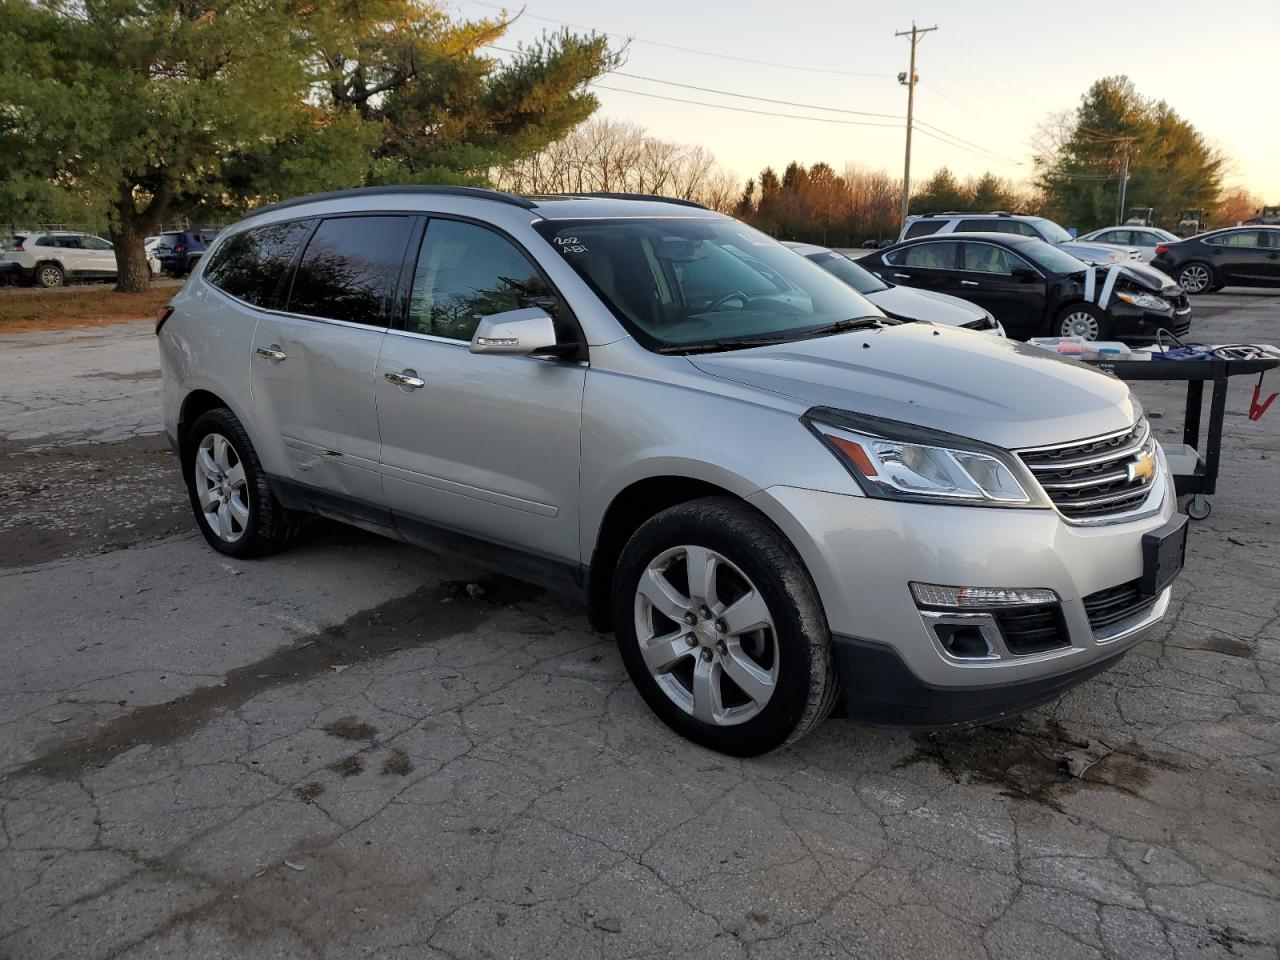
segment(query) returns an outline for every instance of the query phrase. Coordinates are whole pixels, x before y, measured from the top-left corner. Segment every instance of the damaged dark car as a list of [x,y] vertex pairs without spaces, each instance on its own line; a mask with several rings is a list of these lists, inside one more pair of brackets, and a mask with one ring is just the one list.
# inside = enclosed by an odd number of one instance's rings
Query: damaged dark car
[[1041,239],[1008,234],[968,233],[961,238],[954,235],[921,237],[880,250],[859,259],[862,265],[888,282],[960,297],[988,310],[1002,325],[1010,338],[1025,339],[1038,336],[1080,336],[1088,340],[1119,340],[1138,345],[1158,342],[1162,329],[1182,339],[1190,332],[1191,311],[1187,295],[1170,277],[1149,266],[1126,262],[1093,267]]

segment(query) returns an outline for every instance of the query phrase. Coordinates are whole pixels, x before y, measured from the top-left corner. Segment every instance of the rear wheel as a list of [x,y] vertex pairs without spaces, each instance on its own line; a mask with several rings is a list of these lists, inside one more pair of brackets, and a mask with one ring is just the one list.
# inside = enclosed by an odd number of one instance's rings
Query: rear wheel
[[650,519],[631,537],[620,558],[614,584],[614,615],[622,657],[632,679],[650,708],[672,729],[698,744],[735,756],[755,756],[800,738],[830,714],[837,690],[828,626],[812,582],[791,545],[755,512],[731,499],[709,498],[675,506]]
[[1212,269],[1209,265],[1193,261],[1183,266],[1179,271],[1176,279],[1179,286],[1188,294],[1193,295],[1207,292],[1214,286],[1215,281]]
[[38,286],[45,288],[61,287],[65,280],[65,273],[57,263],[46,262],[38,265],[35,271],[35,280]]
[[197,524],[208,543],[221,553],[240,558],[251,558],[275,552],[288,541],[295,527],[294,519],[274,498],[255,450],[244,427],[229,409],[217,408],[202,415],[193,424],[184,447],[184,474]]
[[1078,336],[1088,341],[1106,340],[1110,338],[1111,332],[1110,320],[1105,311],[1095,305],[1086,303],[1079,303],[1067,307],[1060,314],[1056,325],[1058,336]]

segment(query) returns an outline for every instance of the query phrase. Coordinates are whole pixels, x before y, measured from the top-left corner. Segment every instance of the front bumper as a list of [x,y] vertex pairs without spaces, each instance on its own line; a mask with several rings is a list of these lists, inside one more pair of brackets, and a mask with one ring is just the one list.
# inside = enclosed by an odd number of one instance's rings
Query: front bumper
[[[1085,601],[1143,576],[1142,536],[1165,525],[1175,512],[1175,494],[1166,474],[1164,495],[1157,512],[1130,522],[1087,526],[1068,523],[1054,509],[1012,509],[896,503],[871,498],[789,487],[770,487],[749,499],[779,526],[799,551],[819,591],[849,691],[855,700],[870,689],[909,690],[910,710],[894,709],[878,722],[899,723],[918,713],[932,726],[980,722],[1048,698],[1115,661],[1121,652],[1156,629],[1169,604],[1169,589],[1138,615],[1094,630]],[[978,587],[1050,589],[1059,596],[1064,645],[1050,650],[990,660],[962,660],[947,656],[909,589],[912,582]],[[871,715],[851,702],[845,705],[850,715],[869,720]]]
[[1189,305],[1170,311],[1162,311],[1140,308],[1114,299],[1108,307],[1114,338],[1136,346],[1158,343],[1160,329],[1167,330],[1182,339],[1189,334],[1191,325],[1191,309]]

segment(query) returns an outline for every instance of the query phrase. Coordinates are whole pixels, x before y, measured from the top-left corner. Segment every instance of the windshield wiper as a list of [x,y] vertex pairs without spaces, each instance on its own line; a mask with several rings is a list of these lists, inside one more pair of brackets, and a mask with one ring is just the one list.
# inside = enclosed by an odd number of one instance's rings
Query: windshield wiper
[[664,354],[684,354],[710,352],[782,344],[824,335],[871,327],[877,328],[894,321],[878,316],[864,316],[837,321],[820,327],[803,329],[767,336],[728,338],[684,344],[666,344],[656,347],[656,352]]
[[811,336],[843,332],[871,327],[879,328],[885,324],[889,318],[871,315],[838,321],[824,326],[803,330],[803,336]]
[[682,354],[711,352],[780,344],[791,341],[794,337],[787,335],[759,337],[730,338],[681,344],[665,344],[655,348],[656,352],[664,354]]

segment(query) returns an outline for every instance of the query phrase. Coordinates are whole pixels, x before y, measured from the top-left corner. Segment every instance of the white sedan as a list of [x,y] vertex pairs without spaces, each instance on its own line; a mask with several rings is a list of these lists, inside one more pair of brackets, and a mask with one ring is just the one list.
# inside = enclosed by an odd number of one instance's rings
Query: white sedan
[[1159,228],[1143,226],[1118,226],[1098,229],[1077,239],[1081,241],[1098,242],[1136,248],[1140,251],[1140,259],[1144,262],[1148,262],[1155,256],[1155,249],[1158,245],[1178,242],[1181,238],[1170,232]]
[[904,320],[927,321],[989,332],[1000,337],[1006,336],[1003,327],[987,310],[965,300],[945,294],[899,286],[887,283],[841,253],[819,245],[784,241],[785,246],[812,261],[859,292],[889,316]]

